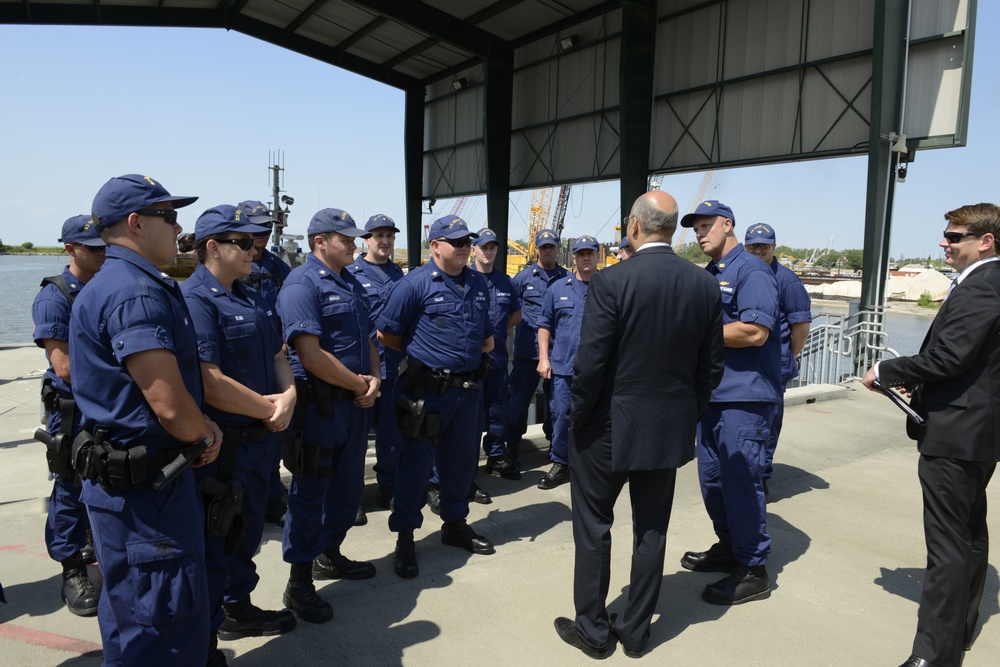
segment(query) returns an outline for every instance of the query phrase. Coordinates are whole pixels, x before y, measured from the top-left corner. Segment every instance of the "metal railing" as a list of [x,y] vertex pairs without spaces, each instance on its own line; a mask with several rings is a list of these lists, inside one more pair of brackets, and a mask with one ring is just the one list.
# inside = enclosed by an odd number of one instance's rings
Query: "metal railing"
[[888,336],[885,330],[885,311],[881,309],[859,312],[852,315],[821,314],[813,321],[803,350],[799,357],[799,377],[790,382],[790,386],[802,386],[810,384],[839,384],[860,376],[877,361],[887,357],[899,357],[898,353],[888,345]]

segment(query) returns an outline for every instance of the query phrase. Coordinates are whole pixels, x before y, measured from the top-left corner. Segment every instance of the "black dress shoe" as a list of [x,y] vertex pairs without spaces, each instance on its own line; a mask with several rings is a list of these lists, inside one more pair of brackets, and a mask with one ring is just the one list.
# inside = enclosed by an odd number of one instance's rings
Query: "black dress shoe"
[[71,613],[78,616],[88,617],[95,616],[98,612],[99,594],[89,579],[86,566],[82,562],[79,552],[74,556],[62,561],[63,569],[61,593],[61,598]]
[[440,488],[436,485],[428,485],[427,504],[432,513],[439,515],[441,511],[440,506]]
[[770,597],[770,582],[764,565],[751,567],[741,565],[738,569],[727,577],[706,586],[702,594],[704,600],[713,604],[724,605],[735,605]]
[[92,564],[96,562],[96,557],[94,548],[92,531],[88,528],[86,531],[85,545],[80,550],[81,561],[85,564]]
[[587,644],[580,638],[575,626],[575,622],[570,619],[563,617],[557,617],[554,622],[554,626],[557,633],[562,640],[568,644],[580,650],[589,657],[596,659],[603,659],[607,658],[609,653],[608,646],[600,647],[593,647]]
[[394,492],[394,487],[387,485],[378,485],[378,494],[375,501],[376,506],[383,509],[389,509],[392,503]]
[[312,566],[312,576],[314,580],[344,579],[349,580],[362,580],[369,579],[375,576],[376,570],[373,564],[369,562],[360,562],[351,560],[342,555],[338,549],[330,549],[325,552],[315,559]]
[[305,622],[316,623],[324,623],[334,619],[334,611],[331,605],[318,596],[312,581],[289,580],[283,596],[283,604]]
[[631,649],[625,646],[624,642],[618,631],[616,626],[617,614],[612,614],[610,617],[610,630],[611,634],[621,645],[625,655],[630,658],[640,658],[643,656],[644,648],[635,649]]
[[570,481],[570,475],[569,466],[561,463],[553,463],[552,467],[546,475],[541,478],[537,485],[539,489],[547,490],[555,488]]
[[495,553],[493,545],[487,538],[477,534],[467,523],[465,519],[444,523],[441,530],[441,540],[444,545],[460,547],[472,553],[487,555]]
[[286,609],[273,611],[261,609],[252,604],[249,597],[236,603],[223,605],[225,619],[218,632],[218,638],[229,641],[248,637],[271,636],[283,634],[293,629],[296,625],[296,620],[292,612]]
[[515,443],[508,443],[506,446],[505,459],[514,469],[518,471],[522,470],[520,455],[520,442]]
[[479,504],[492,504],[492,498],[490,494],[481,488],[474,482],[473,482],[468,496],[469,500]]
[[521,479],[521,472],[501,456],[490,456],[484,466],[484,470],[487,474],[509,480],[517,480]]
[[359,506],[353,526],[365,526],[368,522],[368,518],[363,506]]
[[931,662],[919,657],[911,655],[900,667],[933,667]]
[[689,570],[699,572],[733,572],[741,565],[732,554],[731,544],[719,542],[711,546],[706,552],[686,552],[681,559],[681,566]]
[[394,570],[397,575],[402,578],[413,578],[417,576],[419,571],[415,552],[415,548],[412,531],[403,531],[398,534],[394,557]]

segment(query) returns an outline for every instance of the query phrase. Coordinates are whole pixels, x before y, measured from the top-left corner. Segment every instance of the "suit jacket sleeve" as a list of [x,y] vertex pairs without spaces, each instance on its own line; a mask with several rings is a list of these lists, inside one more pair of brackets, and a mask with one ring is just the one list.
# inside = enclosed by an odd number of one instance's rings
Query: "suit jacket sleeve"
[[581,328],[580,341],[575,360],[571,410],[573,423],[583,423],[589,421],[607,382],[612,381],[610,370],[611,358],[618,340],[618,304],[604,276],[599,272],[592,276],[587,295]]
[[944,306],[945,312],[939,313],[940,323],[936,322],[931,327],[937,327],[927,346],[914,356],[883,360],[879,366],[880,381],[889,386],[906,386],[912,389],[918,385],[947,380],[961,375],[975,363],[983,348],[1000,330],[1000,297],[992,285],[974,272],[948,299]]

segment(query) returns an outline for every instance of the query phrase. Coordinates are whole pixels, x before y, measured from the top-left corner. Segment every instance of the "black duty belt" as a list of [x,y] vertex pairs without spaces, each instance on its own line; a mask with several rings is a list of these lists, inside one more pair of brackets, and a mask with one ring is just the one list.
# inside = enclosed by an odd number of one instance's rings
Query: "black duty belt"
[[222,427],[223,441],[224,445],[240,445],[259,441],[265,438],[269,434],[269,430],[265,426],[258,424],[259,425],[245,426]]
[[72,456],[73,466],[82,479],[93,481],[110,490],[121,491],[132,491],[150,488],[153,478],[188,449],[189,445],[150,450],[143,446],[135,446],[124,450],[114,446],[100,436],[92,436],[84,430],[74,442]]
[[307,403],[315,402],[318,400],[354,400],[356,396],[355,392],[346,388],[335,385],[326,384],[322,396],[312,382],[308,381],[296,380],[296,388],[299,399]]

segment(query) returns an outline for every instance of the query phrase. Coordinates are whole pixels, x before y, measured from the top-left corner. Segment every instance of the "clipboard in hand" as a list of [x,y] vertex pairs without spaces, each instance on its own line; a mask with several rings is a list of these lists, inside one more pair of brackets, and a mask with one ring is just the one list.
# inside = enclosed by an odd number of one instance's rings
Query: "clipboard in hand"
[[920,415],[897,393],[891,389],[884,386],[876,379],[872,386],[881,392],[886,396],[916,424],[921,425],[925,425],[925,419]]

